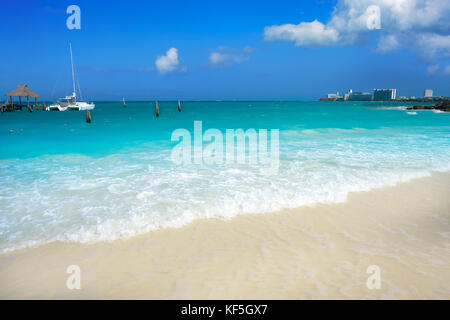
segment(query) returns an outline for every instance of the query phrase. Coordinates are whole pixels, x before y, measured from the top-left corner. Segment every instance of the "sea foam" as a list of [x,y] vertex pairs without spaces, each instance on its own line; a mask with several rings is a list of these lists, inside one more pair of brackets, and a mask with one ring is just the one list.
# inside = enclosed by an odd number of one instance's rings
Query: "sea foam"
[[[98,156],[77,153],[45,154],[30,158],[0,158],[0,253],[57,241],[89,243],[127,238],[157,229],[183,226],[197,219],[214,217],[226,220],[241,214],[270,212],[302,206],[312,206],[319,203],[333,203],[346,202],[349,192],[358,192],[395,184],[430,175],[430,171],[450,171],[450,136],[448,127],[419,124],[405,127],[364,127],[361,121],[352,126],[304,127],[293,124],[280,130],[280,166],[277,174],[262,174],[258,164],[210,165],[175,165],[170,158],[171,149],[168,144],[144,141],[136,148],[124,148]],[[399,120],[402,112],[371,110],[367,112],[395,112]]]

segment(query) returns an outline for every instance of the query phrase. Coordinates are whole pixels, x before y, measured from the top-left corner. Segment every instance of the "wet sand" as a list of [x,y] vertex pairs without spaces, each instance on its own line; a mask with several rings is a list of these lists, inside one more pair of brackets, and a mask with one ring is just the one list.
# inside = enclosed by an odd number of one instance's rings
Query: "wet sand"
[[[160,230],[126,240],[87,245],[68,243],[53,243],[36,248],[26,249],[0,255],[0,298],[41,299],[110,299],[385,299],[450,299],[450,173],[435,173],[428,177],[371,191],[350,194],[347,203],[304,207],[281,212],[240,216],[230,220],[206,219],[197,221],[181,228]],[[67,275],[66,270],[69,265],[78,265],[81,270],[81,290],[69,290],[66,286]],[[366,271],[369,265],[378,265],[381,271],[381,288],[369,290],[365,284],[369,275]]]

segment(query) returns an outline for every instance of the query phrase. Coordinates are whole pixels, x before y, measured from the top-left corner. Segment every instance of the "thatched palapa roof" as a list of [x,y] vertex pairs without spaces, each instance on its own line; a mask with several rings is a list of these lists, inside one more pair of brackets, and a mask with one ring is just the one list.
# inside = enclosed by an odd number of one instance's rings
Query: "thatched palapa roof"
[[27,84],[18,84],[16,89],[6,94],[5,95],[5,96],[20,97],[32,97],[36,98],[41,96],[28,88]]

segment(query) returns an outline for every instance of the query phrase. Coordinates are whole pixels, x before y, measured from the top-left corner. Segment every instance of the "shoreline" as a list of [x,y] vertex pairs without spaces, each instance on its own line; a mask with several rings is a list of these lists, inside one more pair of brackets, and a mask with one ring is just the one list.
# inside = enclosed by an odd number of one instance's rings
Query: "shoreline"
[[143,231],[139,231],[132,233],[100,239],[99,238],[93,239],[71,240],[79,237],[72,235],[68,237],[55,237],[51,239],[43,240],[29,240],[27,244],[18,245],[0,250],[0,256],[25,250],[30,250],[39,248],[43,246],[54,244],[67,244],[94,245],[100,243],[109,243],[117,241],[125,241],[154,232],[171,229],[177,229],[185,227],[192,223],[203,220],[216,219],[220,221],[228,221],[240,216],[251,215],[271,214],[288,211],[299,210],[303,208],[311,208],[322,205],[332,205],[346,203],[350,194],[358,194],[395,186],[399,184],[408,183],[417,179],[427,178],[434,174],[446,173],[450,174],[450,168],[443,171],[432,170],[428,171],[418,171],[413,174],[401,175],[396,177],[391,181],[384,181],[382,184],[378,183],[360,188],[355,191],[351,191],[347,190],[344,198],[329,200],[316,200],[310,204],[302,204],[298,206],[268,211],[251,212],[226,214],[222,216],[214,214],[205,216],[196,217],[189,220],[179,220],[174,223],[156,225],[152,225],[147,229]]
[[[446,191],[450,185],[450,173],[442,173],[432,173],[430,177],[420,178],[394,186],[349,194],[347,203],[321,204],[272,213],[241,215],[228,220],[214,218],[197,220],[183,227],[157,230],[128,239],[90,244],[64,243],[59,242],[0,254],[0,298],[44,299],[49,298],[74,299],[82,298],[91,299],[292,299],[450,299],[450,253],[449,244],[450,202]],[[66,268],[70,265],[80,265],[82,290],[67,290],[66,285],[67,275]],[[373,264],[381,266],[381,290],[369,290],[365,285],[368,275],[365,268]]]

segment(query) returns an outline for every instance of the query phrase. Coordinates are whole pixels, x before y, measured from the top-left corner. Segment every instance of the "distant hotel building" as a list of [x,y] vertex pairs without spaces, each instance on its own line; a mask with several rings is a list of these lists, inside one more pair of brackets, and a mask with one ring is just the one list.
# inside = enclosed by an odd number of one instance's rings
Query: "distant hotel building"
[[319,99],[321,101],[426,101],[424,102],[435,101],[450,100],[450,97],[442,96],[434,96],[434,93],[432,89],[425,89],[423,98],[412,96],[409,97],[405,96],[401,96],[397,97],[397,89],[374,89],[373,94],[366,92],[354,92],[351,88],[342,98],[339,94],[339,92],[327,94],[327,96]]
[[425,89],[424,94],[424,98],[432,98],[433,96],[433,90],[431,89]]
[[373,100],[376,101],[384,101],[395,100],[396,98],[396,89],[374,89]]
[[360,92],[353,92],[351,88],[346,95],[345,93],[345,95],[344,100],[355,101],[371,101],[373,98],[372,94],[368,93]]
[[342,98],[339,96],[339,92],[334,93],[336,94],[332,93],[334,94],[327,94],[327,98],[329,99]]

